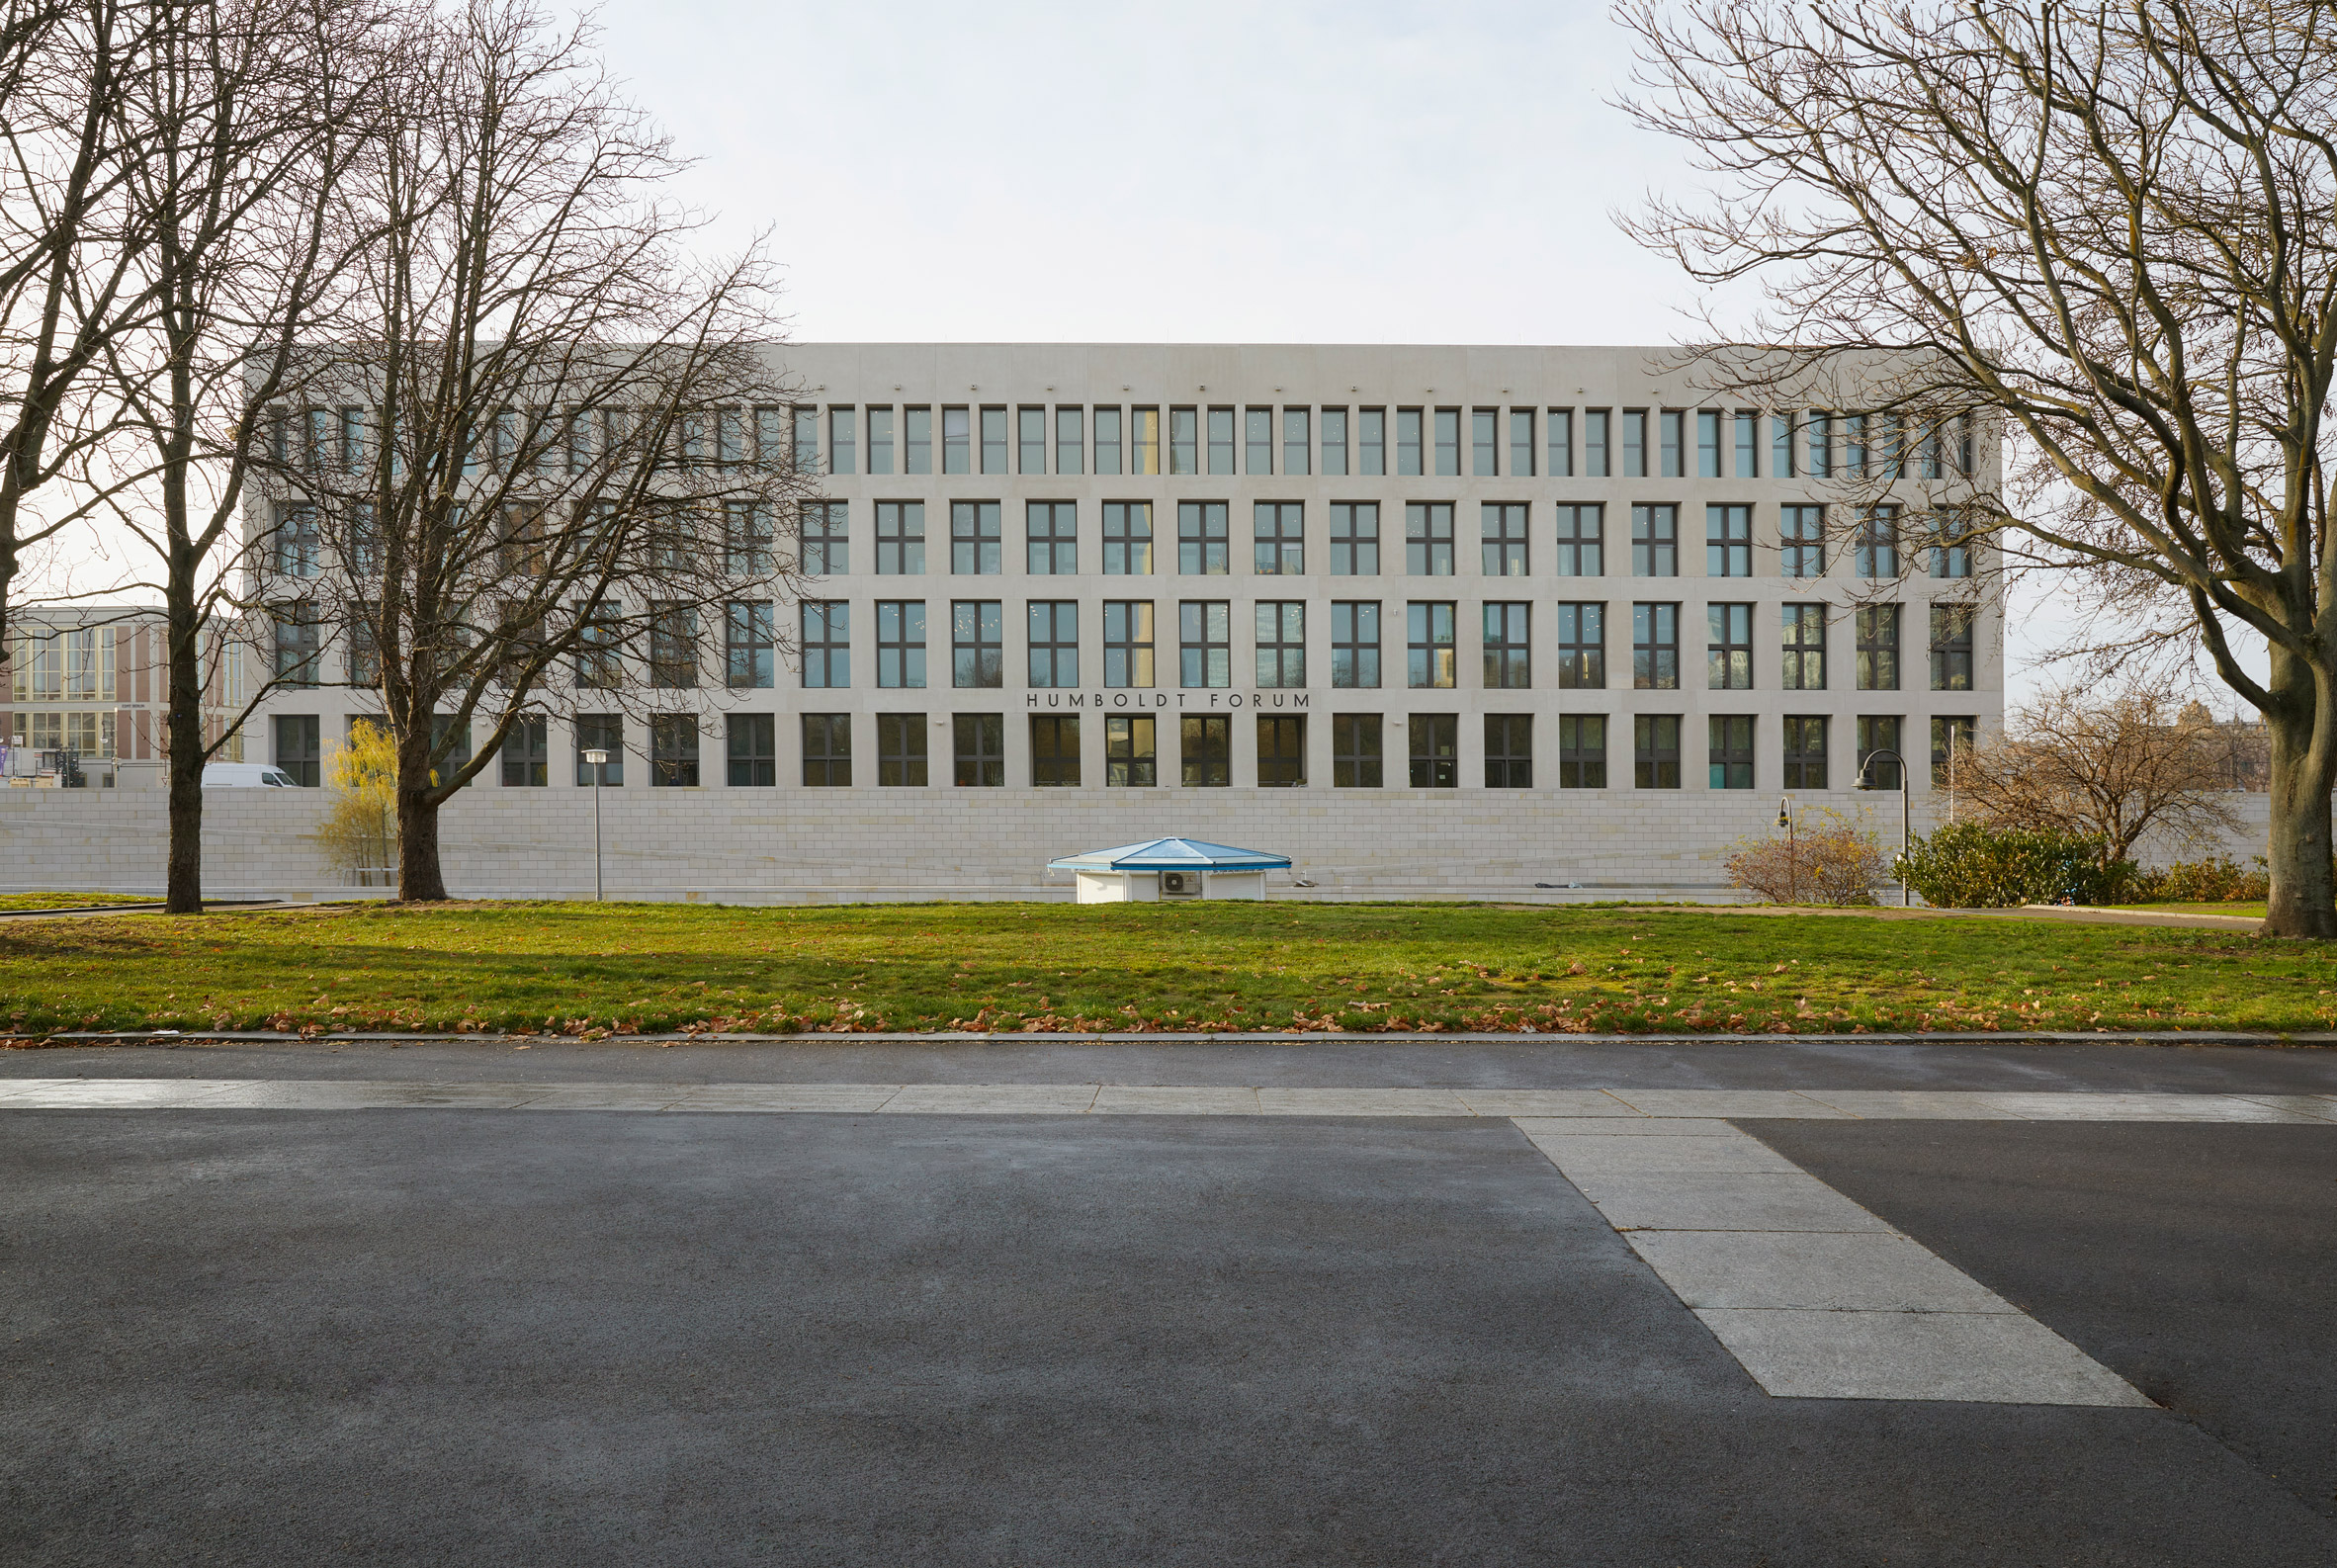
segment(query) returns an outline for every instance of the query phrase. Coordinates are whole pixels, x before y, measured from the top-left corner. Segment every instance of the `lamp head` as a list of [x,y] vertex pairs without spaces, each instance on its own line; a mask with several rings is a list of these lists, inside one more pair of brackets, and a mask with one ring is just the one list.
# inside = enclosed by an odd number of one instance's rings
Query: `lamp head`
[[596,765],[604,764],[610,759],[608,750],[600,748],[588,748],[583,751],[582,755],[584,760],[589,764]]

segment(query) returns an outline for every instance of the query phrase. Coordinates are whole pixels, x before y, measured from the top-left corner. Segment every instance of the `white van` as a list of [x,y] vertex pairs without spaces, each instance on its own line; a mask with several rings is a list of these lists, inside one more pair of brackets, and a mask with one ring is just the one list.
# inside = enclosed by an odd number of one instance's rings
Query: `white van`
[[279,768],[272,765],[213,762],[204,765],[203,788],[245,787],[299,787],[293,779]]

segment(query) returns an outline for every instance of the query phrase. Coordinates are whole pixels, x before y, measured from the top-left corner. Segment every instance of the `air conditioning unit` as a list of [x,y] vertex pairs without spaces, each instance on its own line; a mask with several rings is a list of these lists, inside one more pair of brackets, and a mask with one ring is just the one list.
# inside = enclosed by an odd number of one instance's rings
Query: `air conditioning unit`
[[1202,896],[1202,874],[1198,872],[1174,871],[1165,871],[1160,874],[1160,890],[1163,898],[1196,898]]

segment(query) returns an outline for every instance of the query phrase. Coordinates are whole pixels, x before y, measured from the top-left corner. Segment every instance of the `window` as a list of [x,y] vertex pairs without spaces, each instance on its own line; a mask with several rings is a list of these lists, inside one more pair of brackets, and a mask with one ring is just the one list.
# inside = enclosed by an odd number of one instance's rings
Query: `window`
[[1647,409],[1623,409],[1620,416],[1620,438],[1623,478],[1647,478]]
[[878,501],[876,505],[876,569],[879,574],[921,574],[925,569],[925,523],[924,504],[920,501]]
[[506,732],[500,750],[500,779],[504,787],[543,787],[549,784],[549,762],[548,720],[542,717],[521,717]]
[[1330,540],[1331,573],[1335,575],[1378,575],[1380,563],[1379,508],[1375,502],[1333,502],[1331,506]]
[[1113,716],[1105,719],[1105,787],[1155,787],[1158,783],[1157,760],[1157,722],[1155,718]]
[[1254,509],[1255,572],[1258,574],[1304,574],[1303,504],[1296,502],[1256,502]]
[[1633,685],[1635,689],[1675,689],[1679,688],[1678,603],[1639,602],[1633,605]]
[[1303,601],[1259,601],[1255,604],[1255,685],[1261,688],[1303,688],[1306,684],[1305,634],[1305,605]]
[[1559,720],[1559,787],[1563,789],[1602,789],[1606,787],[1606,742],[1607,721],[1603,715],[1560,715]]
[[[1084,450],[1083,409],[1078,406],[1059,406],[1055,411],[1056,439],[1056,472],[1060,475],[1079,475],[1084,472]],[[1116,433],[1113,472],[1117,473]]]
[[1356,472],[1360,477],[1381,477],[1386,474],[1385,409],[1366,408],[1358,411],[1358,466]]
[[1077,716],[1041,716],[1030,719],[1030,735],[1033,786],[1078,788],[1081,784],[1080,720]]
[[1256,782],[1259,787],[1303,787],[1306,783],[1305,718],[1296,716],[1260,716],[1256,721],[1257,774]]
[[1439,408],[1434,411],[1435,453],[1435,472],[1438,477],[1456,477],[1461,473],[1460,452],[1460,410],[1456,408]]
[[1546,411],[1545,419],[1546,437],[1546,473],[1551,477],[1572,477],[1574,472],[1572,431],[1574,410],[1553,408]]
[[1685,413],[1677,410],[1660,410],[1659,415],[1659,429],[1661,477],[1677,478],[1685,476]]
[[1226,601],[1183,601],[1179,606],[1180,653],[1180,685],[1187,688],[1230,688],[1230,603]]
[[1151,502],[1146,501],[1106,501],[1102,508],[1102,569],[1105,574],[1151,574],[1154,569],[1154,534]]
[[1846,415],[1843,420],[1843,471],[1850,478],[1862,479],[1868,476],[1867,418],[1862,415]]
[[286,686],[308,687],[318,684],[322,628],[321,616],[314,606],[303,603],[290,603],[273,606],[275,677]]
[[771,509],[761,506],[730,505],[725,508],[726,568],[731,575],[759,576],[772,570],[774,563],[774,530]]
[[1080,687],[1077,621],[1078,601],[1030,601],[1027,606],[1028,644],[1028,686],[1039,689]]
[[849,661],[848,601],[805,601],[802,606],[803,685],[807,688],[841,688],[850,686]]
[[925,601],[876,601],[877,631],[877,686],[888,689],[920,689],[926,686],[927,626]]
[[349,566],[352,572],[360,576],[370,576],[381,572],[385,547],[373,505],[361,503],[352,507],[349,523]]
[[1484,684],[1487,689],[1524,689],[1530,686],[1528,616],[1529,604],[1522,602],[1486,602],[1482,607]]
[[951,529],[952,570],[953,574],[998,574],[1002,568],[1001,520],[999,503],[989,501],[952,501],[951,506]]
[[1408,719],[1409,756],[1409,783],[1415,789],[1458,787],[1457,741],[1458,716],[1447,714],[1413,714]]
[[1104,686],[1111,689],[1149,689],[1155,687],[1155,605],[1150,601],[1107,601],[1103,603],[1103,654]]
[[1513,477],[1532,477],[1536,472],[1535,461],[1534,412],[1529,409],[1513,409],[1510,413],[1510,472]]
[[855,439],[856,409],[850,406],[836,405],[829,408],[829,428],[830,474],[851,475],[857,472]]
[[1225,574],[1230,571],[1228,503],[1183,501],[1178,503],[1178,555],[1180,574]]
[[1599,576],[1603,574],[1602,536],[1602,506],[1599,504],[1561,503],[1554,508],[1556,523],[1556,573],[1562,576]]
[[1803,416],[1802,423],[1805,437],[1806,473],[1812,479],[1829,479],[1833,477],[1832,447],[1832,420],[1830,415],[1818,410],[1810,410]]
[[1377,714],[1334,714],[1333,719],[1333,784],[1335,788],[1383,788],[1383,718]]
[[1752,660],[1752,622],[1754,607],[1751,603],[1716,603],[1708,605],[1708,690],[1748,690],[1753,687]]
[[1821,715],[1786,715],[1781,720],[1783,776],[1782,789],[1821,791],[1827,788],[1827,747],[1828,718]]
[[1180,780],[1185,787],[1228,787],[1231,783],[1230,748],[1230,718],[1202,716],[1181,718],[1180,723]]
[[1076,504],[1068,501],[1032,501],[1026,505],[1026,566],[1029,574],[1076,574],[1078,570]]
[[1558,686],[1562,689],[1603,689],[1606,683],[1603,656],[1603,602],[1562,601],[1557,606]]
[[1929,608],[1931,671],[1931,689],[1938,691],[1971,691],[1974,672],[1974,631],[1977,607],[1968,604],[1935,603]]
[[1750,410],[1737,410],[1734,414],[1735,477],[1741,479],[1753,479],[1758,477],[1759,428],[1760,414]]
[[580,689],[614,690],[620,685],[622,677],[622,632],[619,611],[613,606],[602,604],[578,608],[579,638],[575,658],[575,685]]
[[727,784],[732,787],[762,787],[776,785],[775,720],[773,715],[733,713],[726,717]]
[[1488,576],[1522,576],[1528,573],[1527,507],[1524,503],[1482,503],[1481,508],[1482,572]]
[[1190,407],[1172,407],[1169,411],[1169,474],[1177,476],[1190,476],[1198,473],[1197,409]]
[[1000,475],[1007,472],[1007,410],[1002,406],[992,405],[981,407],[981,472],[986,475]]
[[1610,439],[1611,413],[1606,409],[1590,409],[1585,411],[1585,477],[1610,478]]
[[1213,476],[1230,476],[1235,474],[1235,410],[1229,406],[1215,406],[1208,409],[1208,473]]
[[1456,686],[1457,650],[1455,640],[1456,606],[1453,602],[1413,602],[1408,605],[1408,687],[1419,689],[1450,689]]
[[699,683],[699,626],[696,606],[687,603],[667,602],[651,604],[649,623],[649,684],[656,689],[694,689]]
[[1857,675],[1857,687],[1861,690],[1898,690],[1900,685],[1899,662],[1899,634],[1900,606],[1895,604],[1861,606],[1857,609],[1855,625]]
[[904,411],[904,474],[909,476],[931,475],[932,471],[932,424],[931,409],[927,407],[906,407]]
[[277,523],[272,540],[273,567],[278,574],[297,577],[314,577],[320,571],[322,549],[320,528],[314,507],[307,505],[280,505],[277,509]]
[[841,713],[819,714],[808,713],[801,716],[803,743],[803,784],[807,787],[848,787],[851,783],[850,715]]
[[1747,505],[1707,505],[1707,553],[1706,575],[1713,577],[1748,577],[1752,575],[1751,555],[1751,507]]
[[775,683],[775,627],[772,603],[765,601],[732,601],[725,606],[726,684],[733,689],[770,688]]
[[1861,578],[1896,577],[1899,572],[1897,530],[1899,509],[1894,506],[1878,506],[1864,509],[1857,534],[1855,556],[1855,573]]
[[1782,648],[1780,687],[1786,690],[1826,690],[1826,607],[1818,604],[1788,604],[1782,607]]
[[1397,431],[1397,475],[1404,477],[1416,477],[1423,474],[1423,411],[1418,408],[1399,408],[1396,413]]
[[1303,476],[1310,473],[1310,411],[1304,407],[1286,407],[1283,411],[1283,471],[1286,475]]
[[1968,758],[1976,742],[1976,716],[1940,716],[1931,720],[1931,749],[1933,788],[1951,789],[1955,786],[1955,769],[1958,757]]
[[1677,506],[1669,504],[1634,504],[1632,508],[1632,575],[1643,577],[1674,577],[1679,575]]
[[996,688],[1002,686],[1002,605],[1000,601],[954,601],[952,607],[953,639],[953,684],[960,688]]
[[[622,787],[624,783],[624,743],[622,716],[613,714],[577,714],[574,720],[576,784],[581,787],[605,786]],[[604,750],[608,760],[597,769],[586,759],[584,753],[595,749]]]
[[1634,786],[1643,789],[1681,789],[1681,717],[1669,715],[1642,715],[1634,717]]
[[1270,408],[1253,406],[1245,410],[1245,449],[1244,474],[1265,477],[1273,472],[1272,435],[1272,414]]
[[1044,407],[1024,406],[1017,409],[1017,472],[1024,475],[1043,475],[1047,473],[1047,445],[1046,412]]
[[1097,407],[1094,411],[1094,472],[1100,476],[1118,476],[1122,471],[1122,410],[1117,407]]
[[1377,601],[1333,601],[1332,609],[1332,685],[1342,689],[1377,689],[1381,683],[1380,606]]
[[1321,410],[1322,474],[1328,477],[1345,477],[1349,471],[1348,436],[1348,409],[1326,407]]
[[649,720],[651,782],[652,787],[697,787],[700,782],[699,734],[697,717],[691,714],[652,715]]
[[300,786],[321,787],[320,720],[314,715],[277,715],[272,718],[273,763]]
[[895,413],[891,407],[869,407],[866,412],[868,457],[867,473],[872,476],[892,476],[895,471]]
[[808,406],[798,406],[792,410],[794,467],[801,473],[819,473],[820,422],[818,409]]
[[362,601],[353,605],[348,625],[347,678],[351,686],[363,688],[379,687],[382,680],[382,663],[376,623],[381,608],[378,604]]
[[1969,578],[1972,574],[1972,553],[1969,534],[1961,527],[1961,519],[1952,513],[1940,513],[1933,518],[1930,542],[1927,547],[1927,572],[1933,578]]
[[1899,758],[1903,753],[1901,742],[1902,720],[1899,716],[1860,715],[1856,721],[1860,772],[1855,787],[1863,790],[1896,791],[1901,787],[1901,770]]
[[1818,505],[1787,505],[1780,508],[1780,572],[1785,577],[1811,578],[1825,575],[1823,507]]
[[942,408],[943,474],[948,475],[966,475],[971,469],[971,410],[963,406]]
[[954,782],[957,787],[1004,787],[1003,714],[953,714],[953,748]]
[[1750,715],[1710,715],[1708,719],[1708,788],[1715,790],[1751,790],[1754,786],[1754,746],[1755,719]]
[[1454,575],[1453,548],[1453,509],[1451,504],[1411,502],[1406,505],[1407,570],[1414,575]]
[[1487,788],[1526,789],[1531,787],[1531,715],[1484,715],[1485,758],[1485,784]]
[[1477,477],[1494,477],[1498,474],[1499,410],[1488,408],[1471,409],[1471,424],[1472,476]]
[[1159,410],[1150,406],[1130,409],[1129,458],[1128,473],[1133,476],[1156,476],[1161,475]]
[[1797,471],[1793,416],[1787,413],[1771,414],[1772,445],[1771,478],[1787,479],[1795,477]]
[[1697,410],[1696,415],[1697,441],[1697,473],[1700,478],[1723,478],[1723,439],[1722,430],[1723,414],[1716,410]]
[[877,782],[880,787],[925,787],[928,783],[927,715],[920,713],[882,713],[877,715],[878,756],[879,773]]

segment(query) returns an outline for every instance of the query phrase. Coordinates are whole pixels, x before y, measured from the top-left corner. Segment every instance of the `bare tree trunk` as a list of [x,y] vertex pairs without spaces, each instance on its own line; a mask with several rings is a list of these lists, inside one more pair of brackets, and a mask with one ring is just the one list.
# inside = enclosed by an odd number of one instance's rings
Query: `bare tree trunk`
[[203,711],[202,619],[196,610],[190,577],[173,571],[166,588],[166,746],[168,758],[168,845],[166,869],[166,911],[171,914],[202,915],[202,866],[203,775],[207,757]]
[[2262,713],[2271,740],[2268,851],[2271,885],[2265,934],[2316,938],[2337,937],[2337,890],[2333,885],[2331,791],[2337,780],[2337,747],[2328,738],[2337,725],[2324,683],[2311,665],[2275,648],[2270,687],[2276,702]]
[[433,740],[431,720],[425,715],[418,725],[409,725],[399,746],[399,776],[396,791],[398,866],[398,902],[439,902],[448,899],[441,866],[439,844],[439,814],[442,803],[433,800],[432,763]]

